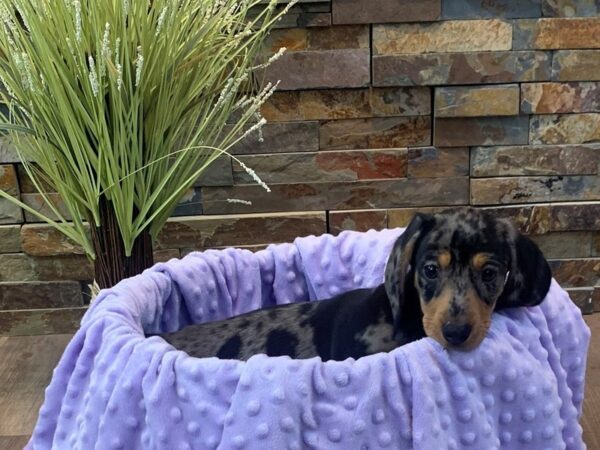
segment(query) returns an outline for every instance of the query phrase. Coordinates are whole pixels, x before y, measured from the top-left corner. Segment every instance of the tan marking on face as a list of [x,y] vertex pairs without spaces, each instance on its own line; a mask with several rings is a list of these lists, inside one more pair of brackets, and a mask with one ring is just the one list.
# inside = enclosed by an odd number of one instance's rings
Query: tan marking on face
[[450,303],[454,295],[454,291],[448,287],[444,287],[439,296],[433,298],[427,303],[421,301],[421,307],[423,314],[423,324],[426,335],[434,339],[443,345],[447,345],[442,333],[442,327],[447,320]]
[[491,319],[493,311],[493,306],[486,303],[478,296],[475,290],[471,288],[467,292],[465,297],[466,301],[466,323],[469,323],[472,327],[472,331],[470,336],[461,347],[466,350],[474,348],[478,346],[486,336],[491,324]]
[[451,260],[451,255],[449,251],[445,250],[439,253],[437,258],[440,268],[445,269],[449,267]]
[[485,264],[489,261],[490,257],[491,256],[487,253],[478,253],[473,256],[472,261],[472,266],[477,270],[481,270]]

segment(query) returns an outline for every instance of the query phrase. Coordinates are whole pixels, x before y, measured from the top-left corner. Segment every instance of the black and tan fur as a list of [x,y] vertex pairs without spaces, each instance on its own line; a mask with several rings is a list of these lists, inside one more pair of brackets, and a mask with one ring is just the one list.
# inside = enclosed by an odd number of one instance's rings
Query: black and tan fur
[[245,360],[260,352],[272,356],[288,355],[293,358],[307,358],[318,356],[325,360],[342,360],[387,351],[426,336],[432,337],[445,347],[467,350],[477,346],[486,335],[494,311],[512,307],[538,305],[549,291],[551,273],[545,258],[533,241],[517,232],[510,222],[496,219],[478,210],[465,208],[436,215],[417,214],[395,244],[386,267],[384,284],[372,289],[359,289],[319,302],[292,304],[255,311],[223,321],[189,326],[177,332],[162,335],[169,343],[193,356]]

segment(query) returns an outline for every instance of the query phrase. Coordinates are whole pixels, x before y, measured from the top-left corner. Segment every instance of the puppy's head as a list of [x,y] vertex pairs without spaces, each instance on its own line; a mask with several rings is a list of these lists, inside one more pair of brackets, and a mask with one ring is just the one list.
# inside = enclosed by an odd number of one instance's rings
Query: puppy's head
[[420,306],[425,333],[447,347],[470,349],[480,344],[489,328],[493,311],[510,307],[538,305],[548,293],[551,280],[551,271],[542,253],[530,239],[520,234],[510,222],[496,219],[478,210],[466,208],[435,215],[417,214],[395,245],[386,268],[386,291],[390,300],[397,330],[401,332],[402,322],[407,323],[407,311],[414,311],[415,302]]

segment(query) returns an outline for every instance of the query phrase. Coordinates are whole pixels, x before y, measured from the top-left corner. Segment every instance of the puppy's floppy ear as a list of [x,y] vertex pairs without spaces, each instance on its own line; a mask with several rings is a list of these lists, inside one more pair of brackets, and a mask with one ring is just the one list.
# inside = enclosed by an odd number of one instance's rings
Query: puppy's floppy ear
[[508,277],[503,291],[495,306],[497,310],[506,308],[524,306],[534,306],[540,303],[545,298],[550,287],[552,276],[551,270],[543,254],[536,244],[529,238],[523,235],[516,230],[513,224],[503,220],[504,224],[504,236],[510,248],[510,261]]
[[413,277],[408,275],[412,272],[412,266],[413,254],[419,241],[425,233],[431,229],[435,221],[434,216],[418,213],[413,218],[409,225],[403,233],[397,240],[389,257],[385,271],[385,290],[391,305],[392,313],[395,329],[398,325],[398,321],[401,315],[401,311],[404,307],[408,289],[416,290],[410,285]]

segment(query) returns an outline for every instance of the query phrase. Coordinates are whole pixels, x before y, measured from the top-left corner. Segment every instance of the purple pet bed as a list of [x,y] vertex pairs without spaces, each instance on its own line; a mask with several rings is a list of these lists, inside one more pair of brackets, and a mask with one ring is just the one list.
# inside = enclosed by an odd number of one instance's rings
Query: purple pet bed
[[470,449],[584,449],[580,424],[586,361],[590,332],[568,296],[554,280],[546,300],[539,307],[523,308],[496,314],[487,338],[472,352],[446,351],[429,337],[394,350],[354,360],[322,363],[318,358],[303,360],[257,355],[246,362],[192,358],[176,350],[159,337],[145,339],[143,334],[175,330],[190,323],[221,319],[268,305],[326,298],[346,290],[377,285],[382,281],[384,266],[391,247],[401,230],[297,238],[294,244],[273,245],[256,253],[233,249],[197,253],[155,267],[100,294],[82,320],[81,327],[68,346],[55,371],[28,448],[43,449],[261,449]]

